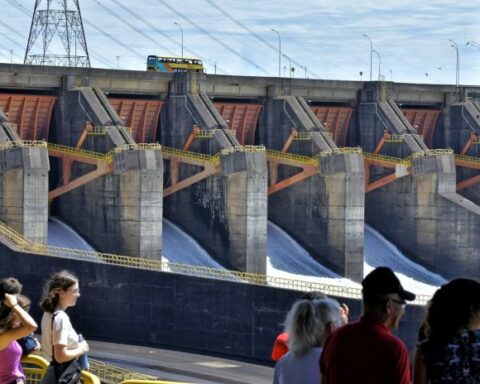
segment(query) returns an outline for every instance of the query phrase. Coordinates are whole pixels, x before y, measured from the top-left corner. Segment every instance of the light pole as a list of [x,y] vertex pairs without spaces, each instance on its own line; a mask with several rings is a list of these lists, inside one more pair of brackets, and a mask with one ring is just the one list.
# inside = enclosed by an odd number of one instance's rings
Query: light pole
[[279,32],[275,29],[273,28],[270,30],[277,34],[278,38],[278,49],[279,53],[278,60],[278,76],[281,77],[281,55],[282,57],[281,48],[281,36]]
[[381,57],[378,51],[373,49],[372,52],[374,52],[377,56],[379,60],[378,79],[380,82],[381,78]]
[[283,58],[284,56],[289,62],[289,77],[292,77],[293,71],[292,72],[293,67],[292,66],[292,62],[291,58],[287,55],[283,54]]
[[10,49],[10,61],[12,65],[13,62],[13,49]]
[[459,85],[459,81],[460,79],[459,77],[460,73],[459,50],[457,44],[451,39],[449,39],[449,42],[451,42],[451,47],[455,49],[456,51],[456,86],[458,89]]
[[367,38],[369,40],[370,44],[370,81],[372,81],[372,69],[373,51],[373,44],[371,39],[367,34],[363,34],[363,36]]
[[117,55],[116,57],[117,61],[117,69],[119,69],[119,64],[120,56]]
[[177,22],[174,22],[174,24],[178,26],[180,28],[181,34],[181,57],[183,60],[184,43],[184,34],[182,26]]

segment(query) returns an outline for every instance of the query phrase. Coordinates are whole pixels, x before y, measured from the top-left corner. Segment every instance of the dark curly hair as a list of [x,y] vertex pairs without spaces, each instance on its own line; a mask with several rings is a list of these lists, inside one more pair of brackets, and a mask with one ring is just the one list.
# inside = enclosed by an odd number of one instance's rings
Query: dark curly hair
[[[12,308],[5,306],[5,310],[0,314],[0,334],[8,330],[13,328]],[[28,312],[31,302],[29,298],[21,294],[16,294],[18,304],[26,311]]]
[[453,338],[456,333],[463,329],[467,328],[469,324],[474,318],[480,314],[480,283],[475,280],[464,278],[459,278],[451,281],[437,290],[428,305],[425,326],[425,333],[428,339],[438,345],[443,345]]
[[40,307],[46,312],[53,313],[55,309],[58,304],[60,291],[65,291],[76,283],[78,283],[78,278],[72,273],[63,269],[62,271],[58,272],[51,276],[49,280],[45,286],[43,296],[40,302]]

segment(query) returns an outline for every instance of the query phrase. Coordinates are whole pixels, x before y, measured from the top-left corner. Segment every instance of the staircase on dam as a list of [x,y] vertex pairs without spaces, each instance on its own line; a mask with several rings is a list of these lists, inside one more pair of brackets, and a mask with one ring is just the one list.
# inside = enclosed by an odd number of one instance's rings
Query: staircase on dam
[[[327,132],[303,98],[292,96],[279,96],[267,100],[259,122],[258,135],[260,143],[265,145],[272,154],[269,158],[270,177],[269,198],[269,219],[287,232],[304,247],[308,250],[315,259],[338,274],[356,281],[361,281],[363,277],[364,189],[363,159],[360,153],[353,151],[341,151]],[[285,158],[297,155],[312,158],[316,167],[307,163],[308,159],[295,163],[282,159],[282,153]],[[297,171],[299,167],[303,168],[302,172]],[[273,156],[272,150],[278,151]]]
[[[452,150],[429,150],[421,138],[392,99],[380,99],[364,101],[359,105],[359,137],[364,151],[400,158],[407,158],[409,162],[408,173],[398,178],[392,178],[391,182],[366,194],[366,220],[409,255],[433,272],[439,273],[448,278],[461,275],[478,278],[480,274],[479,262],[480,254],[480,242],[476,235],[480,224],[480,207],[456,193],[456,178],[455,159]],[[370,167],[369,177],[373,179],[384,176],[388,170],[377,166]],[[397,139],[386,142],[381,137],[393,137]]]
[[[182,149],[209,156],[219,154],[219,174],[199,179],[195,184],[167,196],[164,203],[165,216],[181,226],[185,231],[191,235],[218,261],[228,268],[235,270],[266,274],[267,198],[267,170],[265,150],[261,147],[242,146],[203,89],[204,75],[196,73],[176,73],[170,85],[170,89],[161,118],[160,140],[162,145],[177,149]],[[173,184],[178,181],[194,177],[199,172],[199,168],[184,163],[180,164],[174,158],[166,171],[166,183]]]

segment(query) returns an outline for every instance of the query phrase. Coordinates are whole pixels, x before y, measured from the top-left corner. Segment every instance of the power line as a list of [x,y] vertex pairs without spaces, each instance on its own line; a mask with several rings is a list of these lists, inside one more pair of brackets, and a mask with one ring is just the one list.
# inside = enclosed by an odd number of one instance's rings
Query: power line
[[[181,46],[177,41],[144,18],[127,7],[117,0],[110,0],[134,18],[141,21],[143,23],[157,33],[163,36],[168,40],[176,45]],[[203,55],[189,48],[187,49],[187,45],[184,46],[184,48],[200,59]],[[223,73],[228,74],[228,71],[224,69],[217,65],[217,69]]]
[[[230,20],[232,21],[267,46],[276,52],[278,52],[278,47],[277,47],[248,27],[240,21],[236,19],[228,12],[210,0],[204,0],[216,9]],[[306,67],[301,64],[291,57],[285,54],[286,57],[299,67],[304,68]],[[307,72],[314,76],[314,77],[319,78],[317,74],[307,68]]]
[[228,45],[221,40],[214,36],[209,32],[205,29],[201,27],[178,11],[173,7],[169,5],[166,1],[162,0],[156,0],[159,2],[179,17],[180,17],[199,30],[206,35],[211,39],[215,41],[221,45],[226,49],[232,53],[250,64],[264,73],[268,75],[271,74],[260,66],[247,57],[240,54]]
[[119,20],[127,25],[132,29],[161,48],[167,51],[173,55],[173,51],[172,51],[158,43],[158,41],[157,41],[134,25],[126,19],[103,4],[99,3],[101,2],[97,0],[94,1],[103,9],[108,12]]

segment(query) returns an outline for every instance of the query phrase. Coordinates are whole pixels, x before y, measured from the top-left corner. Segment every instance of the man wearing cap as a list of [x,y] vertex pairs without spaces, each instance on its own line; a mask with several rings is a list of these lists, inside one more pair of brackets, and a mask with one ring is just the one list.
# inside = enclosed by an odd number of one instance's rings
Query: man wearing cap
[[353,383],[386,384],[410,384],[410,367],[407,349],[404,343],[392,334],[391,330],[398,328],[407,301],[415,300],[415,295],[403,289],[402,285],[391,269],[387,267],[378,267],[365,277],[362,283],[363,288],[362,293],[363,298],[364,312],[360,320],[341,327],[331,334],[325,344],[320,361],[320,367],[322,375],[322,384],[349,384]]

